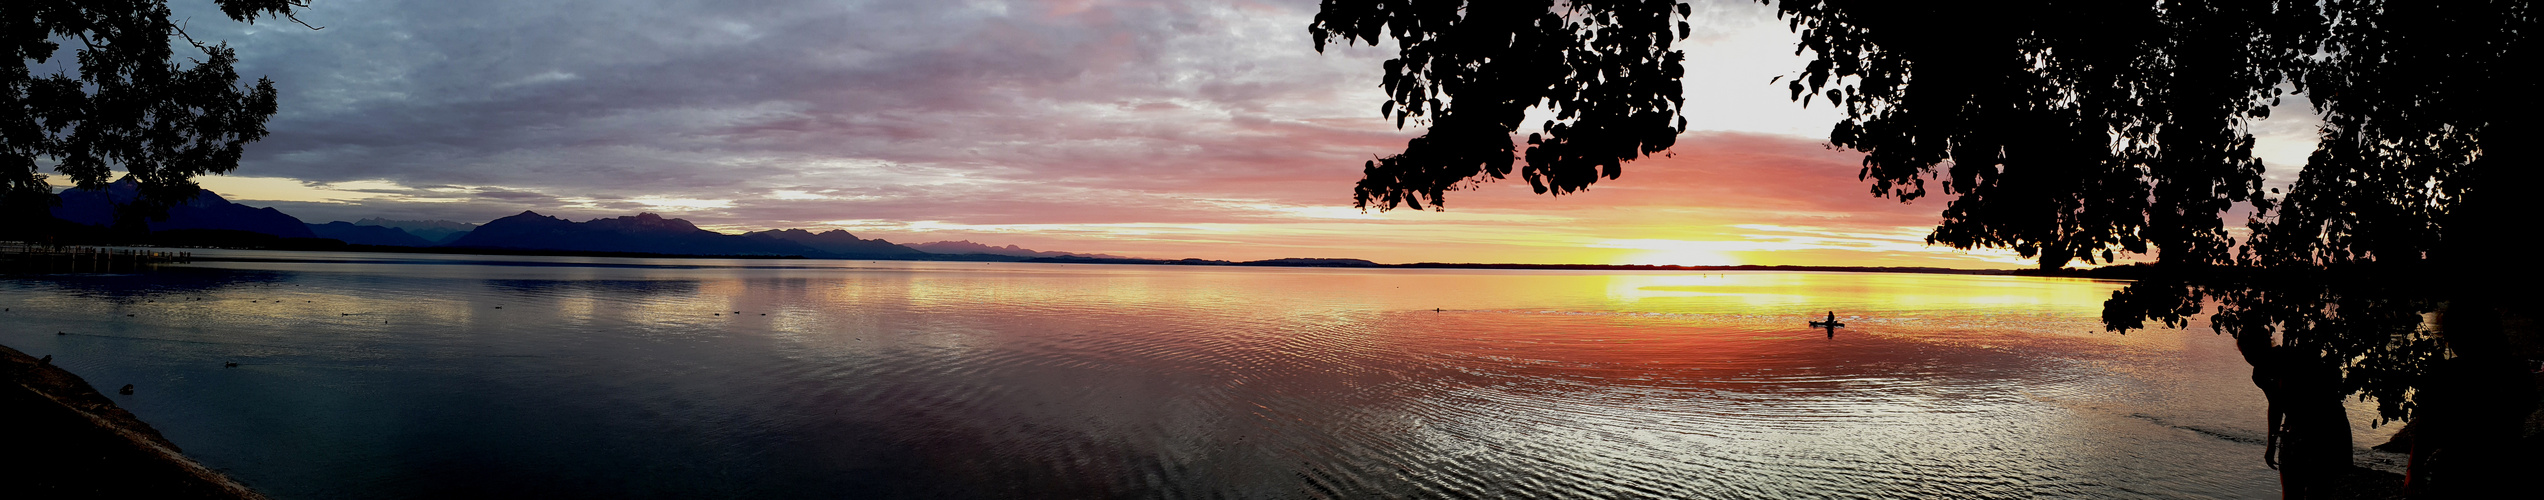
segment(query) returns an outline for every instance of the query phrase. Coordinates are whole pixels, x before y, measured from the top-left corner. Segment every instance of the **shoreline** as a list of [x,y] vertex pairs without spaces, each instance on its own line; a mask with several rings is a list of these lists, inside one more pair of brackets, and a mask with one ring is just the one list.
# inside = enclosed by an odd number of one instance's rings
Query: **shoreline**
[[[2143,272],[2131,266],[2113,266],[2045,271],[2026,269],[1981,269],[1905,266],[1745,265],[1562,264],[1416,262],[1388,264],[1349,258],[1284,258],[1247,261],[1234,261],[1196,258],[1168,259],[1069,257],[1025,257],[989,254],[934,254],[928,257],[674,254],[637,252],[611,252],[474,247],[398,247],[348,244],[323,247],[229,247],[93,244],[85,246],[128,248],[186,248],[252,250],[291,252],[335,252],[392,254],[617,258],[954,262],[991,262],[1168,266],[1399,269],[1551,270],[1647,272],[1828,272],[2016,276],[2126,280],[2140,278]],[[190,261],[265,261],[213,255],[189,255]]]
[[259,499],[266,498],[242,484],[183,455],[174,443],[74,374],[5,345],[0,345],[0,419],[14,446],[0,454],[0,481],[5,481],[9,490],[38,498],[196,498]]

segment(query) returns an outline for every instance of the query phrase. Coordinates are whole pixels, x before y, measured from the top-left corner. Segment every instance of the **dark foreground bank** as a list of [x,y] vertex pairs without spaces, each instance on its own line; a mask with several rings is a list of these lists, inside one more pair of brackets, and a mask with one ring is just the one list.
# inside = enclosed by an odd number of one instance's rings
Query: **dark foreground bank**
[[183,456],[173,443],[73,374],[6,346],[0,346],[0,429],[9,445],[0,451],[0,493],[15,498],[264,498],[242,485]]

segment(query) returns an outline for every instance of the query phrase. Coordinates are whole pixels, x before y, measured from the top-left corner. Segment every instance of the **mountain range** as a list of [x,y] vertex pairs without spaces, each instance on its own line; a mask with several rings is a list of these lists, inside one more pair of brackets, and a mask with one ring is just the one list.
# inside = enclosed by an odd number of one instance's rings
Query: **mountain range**
[[[163,219],[142,221],[150,232],[192,229],[240,230],[289,238],[311,238],[317,236],[300,220],[273,208],[250,207],[231,202],[209,190],[201,190],[193,198],[169,208]],[[53,217],[72,223],[93,226],[113,226],[116,221],[117,208],[132,203],[139,195],[138,184],[129,178],[109,184],[102,190],[70,189],[59,194],[60,204],[49,211]]]
[[[685,220],[648,213],[578,222],[528,211],[480,224],[436,220],[424,221],[367,218],[360,221],[312,224],[270,207],[253,207],[231,202],[209,190],[201,190],[194,198],[172,207],[163,218],[142,221],[143,228],[153,234],[193,233],[252,233],[274,237],[340,241],[347,244],[389,247],[426,247],[494,249],[512,251],[612,252],[673,255],[794,256],[820,258],[915,260],[1018,260],[1053,257],[1120,258],[1116,256],[1028,250],[1014,245],[999,247],[965,241],[900,245],[881,239],[863,239],[841,229],[816,233],[800,229],[767,230],[735,235],[703,229]],[[118,209],[138,198],[138,185],[126,178],[99,190],[67,189],[58,194],[61,203],[48,212],[54,219],[71,225],[113,227]]]
[[377,218],[365,218],[352,224],[366,226],[380,226],[398,229],[435,244],[446,244],[477,228],[479,224],[454,222],[443,220],[420,221],[406,220],[392,220]]
[[1127,259],[1128,257],[1100,254],[1085,254],[1051,251],[1037,251],[1010,245],[999,247],[976,243],[966,240],[941,241],[908,245],[907,246],[924,252],[944,254],[969,254],[998,255],[1028,258],[1043,258],[1074,257],[1108,259]]
[[877,239],[867,241],[840,230],[817,234],[801,230],[756,232],[743,235],[732,235],[702,229],[687,221],[648,213],[578,222],[526,211],[489,222],[447,244],[452,247],[595,252],[635,252],[684,255],[786,256],[841,258],[911,258],[929,254]]
[[847,231],[834,229],[819,234],[800,229],[786,229],[746,233],[741,237],[759,240],[790,243],[803,246],[815,251],[837,255],[856,255],[887,258],[912,257],[937,253],[950,253],[924,251],[903,245],[896,245],[882,239],[859,239]]
[[361,225],[340,221],[336,221],[325,224],[307,224],[308,229],[318,237],[339,240],[349,244],[416,247],[433,246],[434,242],[402,230],[395,228],[376,225]]

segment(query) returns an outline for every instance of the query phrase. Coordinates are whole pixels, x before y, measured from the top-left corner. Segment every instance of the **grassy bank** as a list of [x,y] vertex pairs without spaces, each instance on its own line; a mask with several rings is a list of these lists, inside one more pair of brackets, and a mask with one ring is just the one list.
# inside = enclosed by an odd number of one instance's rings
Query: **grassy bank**
[[246,487],[183,456],[177,446],[78,377],[41,359],[0,345],[0,432],[5,432],[10,446],[0,452],[0,491],[13,498],[264,498]]

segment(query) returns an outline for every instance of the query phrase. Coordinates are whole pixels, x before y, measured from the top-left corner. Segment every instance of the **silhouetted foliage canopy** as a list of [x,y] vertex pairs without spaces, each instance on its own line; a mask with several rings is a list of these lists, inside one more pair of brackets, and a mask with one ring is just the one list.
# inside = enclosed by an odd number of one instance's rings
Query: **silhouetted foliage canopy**
[[[2534,298],[2536,273],[2522,254],[2539,211],[2517,193],[2544,186],[2529,140],[2537,136],[2537,79],[2524,73],[2534,60],[2535,7],[2517,0],[2219,0],[1988,2],[1904,2],[1877,0],[1781,0],[1772,2],[1812,58],[1787,84],[1794,101],[1841,108],[1829,144],[1865,154],[1859,174],[1874,195],[1913,202],[1939,190],[1952,196],[1928,242],[1962,248],[2011,248],[2053,270],[2075,259],[2109,262],[2121,251],[2160,256],[2153,275],[2113,295],[2104,314],[2107,327],[2125,332],[2155,322],[2180,328],[2204,310],[2255,367],[2257,385],[2336,372],[2343,392],[2374,397],[2386,419],[2407,418],[2415,408],[2408,391],[2428,388],[2433,365],[2497,355],[2504,335],[2496,316]],[[1404,53],[1386,65],[1389,117],[1438,115],[1404,153],[1368,164],[1356,196],[1358,206],[1430,201],[1460,180],[1507,173],[1516,114],[1542,96],[1559,109],[1675,112],[1681,102],[1676,83],[1630,84],[1619,79],[1674,79],[1683,73],[1665,41],[1677,35],[1658,8],[1640,2],[1486,3],[1328,0],[1313,29],[1321,43],[1341,37],[1374,43],[1385,25]],[[2267,191],[2251,128],[2285,98],[2302,95],[2322,114],[2318,147],[2285,194]],[[1531,149],[1531,183],[1560,195],[1618,175],[1618,162],[1667,148],[1665,118],[1609,112],[1635,127],[1614,135],[1586,163],[1544,162]],[[1663,71],[1614,72],[1540,54],[1612,39],[1650,40],[1631,61],[1664,61]],[[2482,319],[2429,329],[2421,314],[2444,308]],[[1595,86],[1637,89],[1612,108],[1589,103],[1611,95],[1570,92]],[[1473,97],[1494,120],[1447,114]],[[2251,210],[2241,238],[2222,219],[2240,206]],[[2308,356],[2342,369],[2316,372],[2296,368]],[[2519,292],[2487,292],[2503,282]]]
[[[1929,241],[1961,248],[2009,248],[2055,269],[2074,259],[2109,262],[2121,251],[2158,254],[2171,261],[2230,262],[2236,246],[2221,215],[2243,202],[2266,214],[2279,201],[2264,194],[2250,126],[2291,93],[2303,93],[2327,114],[2326,161],[2431,163],[2430,155],[2469,157],[2471,128],[2455,128],[2503,97],[2433,76],[2463,73],[2482,81],[2497,78],[2526,13],[2522,2],[2418,2],[2278,0],[2123,2],[2069,0],[2025,3],[1793,0],[1774,2],[1814,59],[1787,84],[1795,101],[1841,107],[1847,115],[1831,132],[1830,144],[1865,153],[1861,176],[1874,194],[1912,202],[1929,194],[1930,177],[1952,198]],[[1682,130],[1681,59],[1671,43],[1686,36],[1687,5],[1644,1],[1474,2],[1451,0],[1326,0],[1311,29],[1320,51],[1329,43],[1397,42],[1399,55],[1383,65],[1386,118],[1427,127],[1403,152],[1368,162],[1354,195],[1359,208],[1433,205],[1463,182],[1502,178],[1521,160],[1520,172],[1539,193],[1565,194],[1620,175],[1623,162],[1666,150]],[[1544,107],[1556,114],[1517,149],[1513,137],[1530,107]],[[2405,245],[2435,240],[2406,232],[2372,240]],[[2396,93],[2384,81],[2415,73],[2418,88]],[[2345,229],[2385,231],[2385,225],[2364,219],[2337,223]],[[2343,121],[2386,109],[2374,127]],[[2341,191],[2374,200],[2421,194]],[[2476,12],[2490,16],[2477,26],[2446,19]],[[2414,34],[2405,24],[2460,31]]]
[[1798,48],[1818,55],[1789,85],[1793,97],[1808,105],[1817,97],[1847,113],[1831,132],[1831,144],[1865,153],[1859,177],[1870,181],[1872,194],[1910,201],[1928,195],[1927,178],[1938,178],[1943,192],[1954,195],[1929,241],[1959,248],[2010,248],[2050,269],[2074,259],[2112,261],[2114,251],[2159,252],[2167,259],[2218,261],[2231,249],[2221,215],[2236,202],[2271,203],[2260,193],[2262,165],[2252,154],[2251,122],[2265,117],[2290,85],[2302,90],[2302,73],[2323,39],[2321,17],[2311,0],[2118,2],[2070,0],[2023,4],[1800,0],[1780,2],[1781,13],[1802,37]]
[[[2117,294],[2106,307],[2105,322],[2114,329],[2136,328],[2149,321],[2182,326],[2207,302],[2216,303],[2211,326],[2244,342],[2295,346],[2345,364],[2344,387],[2377,398],[2384,419],[2408,418],[2416,406],[2404,397],[2408,388],[2426,389],[2423,375],[2444,359],[2504,356],[2505,340],[2497,311],[2529,307],[2536,274],[2521,256],[2539,210],[2518,192],[2537,188],[2539,180],[2533,148],[2519,144],[2536,136],[2536,79],[2514,68],[2536,59],[2534,7],[2519,1],[2335,1],[2310,17],[2319,43],[2290,74],[2323,117],[2317,148],[2274,212],[2255,217],[2229,259],[2193,260]],[[2420,314],[2443,309],[2460,318],[2429,332]],[[2202,268],[2204,264],[2229,264],[2234,271]]]
[[[1683,55],[1671,46],[1687,34],[1688,5],[1658,0],[1580,0],[1559,5],[1551,0],[1470,3],[1462,0],[1325,0],[1310,29],[1320,53],[1329,42],[1379,44],[1383,35],[1398,43],[1399,56],[1384,63],[1384,86],[1391,99],[1379,108],[1401,128],[1410,123],[1427,128],[1400,153],[1368,162],[1354,195],[1356,208],[1441,207],[1444,193],[1470,180],[1505,178],[1521,159],[1520,173],[1538,193],[1564,194],[1583,189],[1602,178],[1618,178],[1624,162],[1668,149],[1686,126],[1681,116]],[[1518,151],[1513,140],[1529,109],[1542,106],[1554,113],[1526,138],[1527,149]]]
[[[23,62],[0,72],[0,193],[17,205],[52,198],[39,162],[46,161],[81,188],[101,188],[115,169],[125,171],[142,187],[142,204],[161,208],[195,194],[195,175],[235,170],[245,145],[265,136],[264,121],[276,112],[276,93],[271,82],[261,78],[252,86],[241,86],[234,70],[235,52],[223,43],[194,40],[172,21],[165,0],[11,0],[0,3],[0,48]],[[213,0],[230,19],[249,23],[266,16],[288,17],[307,0]],[[173,47],[179,39],[201,54],[182,55]],[[64,46],[73,47],[74,57],[57,57]]]

